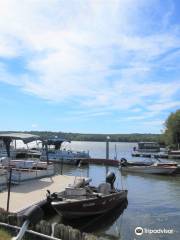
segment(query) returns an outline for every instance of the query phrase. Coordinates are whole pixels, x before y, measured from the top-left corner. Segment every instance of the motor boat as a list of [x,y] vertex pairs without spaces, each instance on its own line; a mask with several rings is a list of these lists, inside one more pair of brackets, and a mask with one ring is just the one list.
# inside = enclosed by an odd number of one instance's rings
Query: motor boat
[[147,162],[129,162],[125,159],[123,157],[120,162],[120,170],[123,172],[129,172],[140,173],[157,174],[162,174],[166,175],[173,174],[177,171],[178,167],[177,163],[165,162],[151,162],[153,163]]
[[[93,233],[91,232],[101,231],[105,232],[114,224],[118,225],[119,223],[119,221],[117,221],[121,216],[128,205],[128,202],[126,198],[119,206],[118,206],[107,212],[103,214],[90,217],[75,219],[69,220],[71,219],[62,219],[62,223],[65,225],[69,225],[73,227],[74,228],[78,229],[82,232]],[[114,235],[114,231],[111,236],[111,234],[108,234],[108,236],[113,238]]]
[[125,158],[121,158],[120,162],[120,166],[149,166],[153,164],[154,162],[151,160],[146,161],[148,160],[145,161],[127,161]]
[[116,178],[114,173],[112,172],[107,175],[105,183],[101,183],[98,187],[87,185],[86,186],[82,184],[77,186],[77,185],[68,186],[63,192],[59,193],[54,193],[52,194],[48,193],[47,200],[50,201],[52,206],[60,216],[70,219],[92,216],[99,215],[105,213],[122,204],[127,198],[127,190],[118,190],[114,188],[114,183]]

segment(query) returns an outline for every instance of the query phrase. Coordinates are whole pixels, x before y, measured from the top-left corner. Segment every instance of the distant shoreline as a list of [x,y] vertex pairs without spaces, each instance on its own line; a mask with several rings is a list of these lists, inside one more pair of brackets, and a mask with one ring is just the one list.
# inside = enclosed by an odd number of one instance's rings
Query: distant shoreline
[[[138,133],[126,134],[99,134],[73,133],[59,132],[45,131],[17,131],[19,132],[29,133],[41,136],[42,137],[47,138],[51,137],[56,136],[72,141],[82,141],[101,142],[106,142],[107,136],[111,137],[110,138],[109,142],[139,142],[141,141],[158,142],[162,144],[164,144],[163,135],[161,134],[149,134],[151,133],[143,134]],[[6,131],[7,132],[18,132],[16,131]],[[5,131],[2,131],[0,133],[4,133]]]

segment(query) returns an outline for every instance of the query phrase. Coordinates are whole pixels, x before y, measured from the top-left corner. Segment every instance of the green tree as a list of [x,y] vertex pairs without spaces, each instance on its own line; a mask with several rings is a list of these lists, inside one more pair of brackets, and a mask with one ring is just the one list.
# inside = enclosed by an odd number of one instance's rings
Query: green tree
[[173,147],[178,148],[179,148],[180,140],[180,110],[178,110],[174,113],[171,113],[165,122],[165,131],[164,136],[166,144],[167,144]]

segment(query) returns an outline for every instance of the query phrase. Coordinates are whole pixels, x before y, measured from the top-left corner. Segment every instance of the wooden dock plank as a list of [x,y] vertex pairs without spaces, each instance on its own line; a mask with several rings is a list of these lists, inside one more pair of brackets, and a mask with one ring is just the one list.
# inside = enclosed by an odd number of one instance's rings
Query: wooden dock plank
[[[13,186],[11,188],[9,211],[14,213],[19,212],[24,209],[34,204],[36,204],[46,199],[46,191],[49,190],[52,192],[59,192],[64,190],[69,184],[73,184],[75,180],[75,177],[77,180],[77,177],[71,176],[61,175],[57,175],[55,176],[39,179],[31,180],[23,183],[19,185]],[[2,208],[6,209],[7,203],[7,190],[3,192],[0,192],[0,208]]]

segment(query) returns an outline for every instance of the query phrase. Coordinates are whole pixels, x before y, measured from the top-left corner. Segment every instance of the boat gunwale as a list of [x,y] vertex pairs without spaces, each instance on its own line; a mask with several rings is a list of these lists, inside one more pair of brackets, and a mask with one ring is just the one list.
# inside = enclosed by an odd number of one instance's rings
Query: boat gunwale
[[[75,201],[63,202],[63,199],[62,201],[58,201],[58,197],[56,201],[56,199],[53,199],[53,201],[51,203],[52,206],[54,206],[66,204],[82,202],[94,201],[94,200],[99,198],[100,199],[104,199],[110,197],[110,196],[115,197],[116,195],[126,193],[126,197],[127,196],[128,190],[118,190],[118,192],[116,192],[104,195],[98,195],[98,192],[97,195],[93,195],[95,196],[87,199],[74,199],[78,201]],[[70,200],[72,199],[67,199]]]

